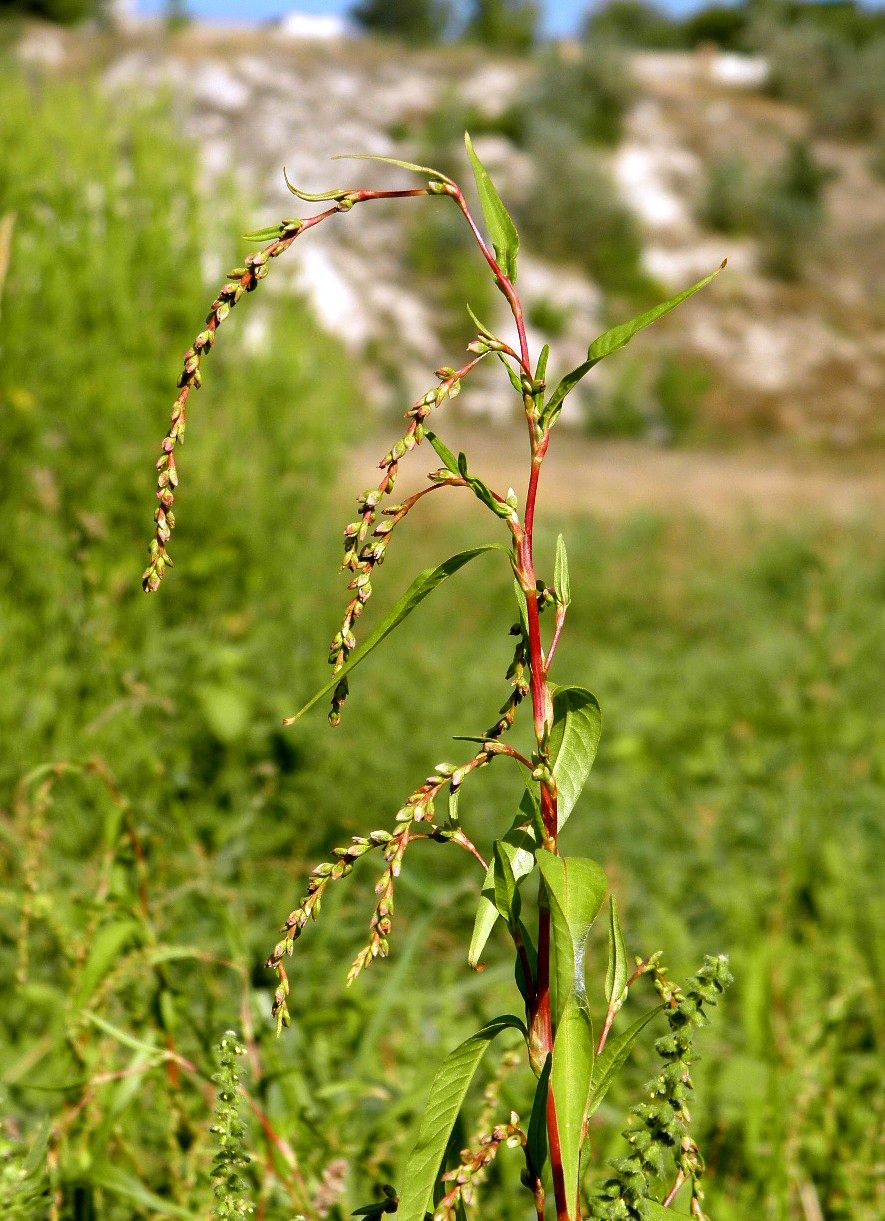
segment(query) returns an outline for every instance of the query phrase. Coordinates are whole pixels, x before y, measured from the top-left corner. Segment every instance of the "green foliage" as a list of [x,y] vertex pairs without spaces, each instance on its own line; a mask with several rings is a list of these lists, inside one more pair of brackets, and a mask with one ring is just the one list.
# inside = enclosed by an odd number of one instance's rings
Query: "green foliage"
[[49,1202],[46,1157],[50,1127],[46,1123],[27,1150],[21,1140],[16,1141],[0,1134],[0,1204],[3,1216],[11,1221],[24,1221],[46,1212]]
[[737,235],[753,231],[757,223],[757,199],[755,186],[751,179],[751,168],[746,158],[740,155],[733,155],[712,161],[707,167],[704,195],[699,211],[699,218],[702,223],[717,232],[732,235]]
[[615,43],[595,40],[576,57],[566,57],[558,52],[550,52],[544,58],[536,86],[521,108],[524,142],[530,142],[535,126],[554,127],[582,143],[616,146],[621,141],[626,113],[636,94],[627,58]]
[[415,1146],[407,1162],[404,1174],[404,1187],[397,1212],[402,1221],[422,1221],[430,1207],[434,1187],[449,1139],[468,1089],[480,1063],[492,1040],[507,1029],[515,1029],[525,1035],[525,1030],[519,1019],[506,1015],[492,1021],[448,1054],[434,1079]]
[[782,162],[771,175],[761,203],[759,223],[765,269],[771,274],[785,280],[800,279],[808,264],[810,254],[819,240],[825,217],[823,187],[833,174],[818,165],[807,142],[795,139],[788,147]]
[[[4,740],[0,873],[0,1079],[11,1152],[0,1165],[3,1206],[40,1209],[50,1186],[63,1219],[208,1215],[212,1196],[211,1078],[218,1035],[237,1013],[252,1068],[237,1112],[233,1045],[221,1087],[223,1148],[237,1157],[235,1190],[272,1221],[344,1210],[343,1197],[368,1199],[371,1183],[403,1182],[398,1133],[415,1123],[428,1087],[428,1047],[463,1038],[514,1000],[511,966],[490,942],[488,970],[465,985],[462,958],[481,874],[473,857],[437,854],[468,832],[497,866],[491,894],[509,916],[500,941],[537,914],[527,881],[537,846],[537,817],[523,777],[566,756],[514,726],[511,741],[540,757],[497,762],[460,798],[466,769],[442,763],[401,809],[394,832],[360,833],[367,815],[416,782],[444,731],[470,728],[508,664],[508,714],[526,697],[525,615],[533,588],[546,618],[571,601],[556,667],[587,670],[605,696],[607,737],[579,798],[599,728],[585,692],[567,857],[602,858],[617,880],[629,948],[667,941],[681,970],[710,943],[733,946],[740,985],[709,1065],[691,1065],[701,1097],[691,1138],[712,1152],[711,1206],[722,1220],[794,1212],[797,1184],[813,1182],[826,1215],[845,1221],[874,1208],[877,1074],[872,969],[879,761],[868,710],[879,697],[882,572],[874,534],[864,527],[716,533],[639,518],[607,529],[572,518],[567,582],[552,521],[535,527],[549,587],[525,581],[513,642],[498,631],[514,617],[512,574],[501,570],[425,604],[387,649],[368,658],[337,741],[279,730],[279,716],[307,696],[305,677],[330,617],[324,512],[354,389],[343,353],[293,300],[264,314],[272,361],[254,361],[238,346],[235,314],[193,411],[179,530],[181,561],[160,600],[139,598],[134,553],[150,481],[141,472],[175,362],[168,353],[206,307],[196,256],[211,228],[195,200],[192,159],[162,112],[131,112],[81,85],[30,93],[8,76],[0,84],[0,212],[16,211],[12,267],[3,304],[0,422],[5,457],[0,722]],[[295,967],[292,1032],[277,1043],[267,1013],[264,926],[307,868],[343,837],[346,844],[314,870],[310,970]],[[628,1058],[639,1030],[630,1000],[589,1076],[590,1150],[612,1153],[615,1120],[648,1070]],[[386,954],[394,877],[399,875],[397,959],[345,994],[332,973],[358,936],[355,896],[325,883],[353,872],[357,901],[372,894],[361,859],[385,857],[371,943]],[[543,1105],[551,1077],[520,1070],[494,1088],[502,1106],[534,1117],[527,1130],[496,1123],[480,1151],[526,1137],[527,1173],[544,1158]],[[475,1107],[461,1083],[447,1101],[449,1151],[437,1132],[434,1171],[450,1164]],[[392,590],[425,561],[426,539],[406,536],[390,560]],[[681,1123],[670,1070],[686,1061],[681,1022],[660,1048],[669,1108]],[[509,1216],[511,1165],[484,1182],[482,1215]],[[605,932],[590,943],[591,1002],[602,1007]],[[666,1001],[682,1020],[709,979]],[[387,1186],[361,1216],[389,1215],[396,1194]],[[639,1117],[653,1140],[671,1131],[661,1111]],[[446,532],[447,552],[476,547],[459,525]],[[598,1184],[591,1164],[579,1168],[584,1195]],[[693,1179],[700,1172],[693,1148],[679,1148]],[[560,1054],[589,1060],[586,1038]],[[385,524],[361,496],[360,519]],[[216,210],[211,229],[235,230]]]
[[477,41],[485,47],[517,52],[525,52],[531,50],[537,38],[540,15],[539,5],[532,0],[469,0],[464,31],[466,37]]
[[5,0],[0,7],[0,19],[9,14],[19,14],[31,16],[66,25],[80,22],[102,16],[106,7],[103,0]]
[[668,355],[663,360],[654,380],[653,391],[657,404],[661,427],[666,441],[678,443],[691,438],[696,432],[703,413],[703,408],[713,384],[712,372],[704,361],[679,355]]
[[809,108],[816,131],[849,139],[873,139],[882,128],[885,99],[883,64],[885,60],[885,26],[879,13],[865,13],[854,5],[812,5],[768,12],[763,9],[747,36],[768,56],[771,66],[769,89],[776,96]]
[[435,42],[444,36],[450,20],[451,8],[446,0],[359,0],[351,9],[351,17],[366,30],[379,35],[401,38],[411,42],[422,43]]
[[214,1217],[221,1219],[250,1216],[256,1209],[249,1199],[249,1186],[243,1175],[251,1162],[246,1147],[247,1129],[241,1118],[239,1058],[245,1055],[246,1051],[233,1031],[226,1031],[220,1042],[218,1054],[218,1071],[214,1078],[216,1086],[216,1100],[214,1121],[211,1130],[215,1139],[216,1150],[210,1174],[215,1198]]
[[591,10],[584,23],[583,31],[585,39],[590,43],[613,43],[623,46],[663,50],[675,48],[679,40],[677,24],[660,7],[645,0],[609,0]]
[[646,1208],[656,1182],[664,1177],[671,1160],[680,1176],[691,1184],[691,1214],[703,1221],[703,1193],[698,1184],[704,1168],[697,1147],[689,1134],[690,1117],[688,1105],[692,1100],[691,1068],[697,1058],[693,1050],[695,1030],[709,1023],[708,1009],[715,1007],[722,993],[733,981],[725,959],[707,956],[703,966],[684,991],[668,982],[664,973],[657,969],[657,982],[670,1032],[656,1041],[655,1050],[664,1062],[664,1069],[644,1086],[649,1098],[631,1110],[631,1124],[623,1134],[632,1151],[612,1163],[613,1174],[600,1185],[592,1202],[590,1215],[603,1221],[623,1221],[628,1218],[642,1219],[655,1214]]

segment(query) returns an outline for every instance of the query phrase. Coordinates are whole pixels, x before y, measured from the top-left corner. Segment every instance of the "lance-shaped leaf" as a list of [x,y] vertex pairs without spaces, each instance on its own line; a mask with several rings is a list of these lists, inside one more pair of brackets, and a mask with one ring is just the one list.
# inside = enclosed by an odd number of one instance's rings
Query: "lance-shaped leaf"
[[495,252],[497,261],[505,275],[513,283],[516,279],[516,263],[519,247],[519,236],[513,220],[503,203],[488,173],[475,151],[469,134],[465,132],[465,144],[474,173],[482,209]]
[[493,511],[496,515],[504,519],[516,518],[516,512],[507,504],[497,499],[485,483],[480,479],[471,475],[468,469],[466,455],[462,452],[456,457],[432,430],[426,430],[425,435],[449,471],[464,480],[480,501]]
[[550,737],[550,750],[558,793],[558,829],[562,829],[570,815],[583,789],[595,759],[601,732],[601,710],[595,696],[583,687],[567,686],[556,689],[553,698],[554,721]]
[[607,1042],[603,1051],[596,1057],[593,1067],[590,1090],[585,1117],[588,1118],[596,1111],[614,1082],[638,1037],[653,1018],[662,1011],[664,1006],[660,1005],[643,1014],[621,1035]]
[[320,688],[297,713],[283,721],[284,725],[290,725],[299,719],[319,701],[328,694],[392,632],[441,584],[477,556],[490,551],[501,551],[507,554],[507,549],[497,544],[483,544],[454,555],[436,567],[426,569],[414,580],[407,590],[361,647],[353,653],[347,663],[336,672],[331,679]]
[[677,1215],[677,1210],[669,1208],[665,1208],[662,1203],[649,1199],[645,1199],[642,1204],[643,1216],[644,1221],[673,1221],[674,1216]]
[[424,435],[443,462],[444,466],[451,472],[460,477],[460,472],[457,458],[454,454],[434,432],[428,429]]
[[535,371],[534,379],[536,383],[540,383],[544,382],[550,353],[550,344],[544,344],[539,355]]
[[294,219],[292,220],[278,222],[274,225],[241,235],[243,240],[254,242],[264,242],[273,240],[280,237],[286,233],[290,233],[301,227],[301,220]]
[[497,337],[494,334],[476,315],[468,302],[466,306],[467,311],[476,329],[479,336],[485,339],[494,341]]
[[404,1174],[404,1186],[397,1211],[398,1221],[423,1221],[430,1207],[434,1187],[451,1133],[466,1094],[478,1066],[491,1041],[505,1029],[516,1029],[526,1038],[527,1033],[522,1022],[514,1016],[506,1015],[492,1021],[450,1053],[436,1074],[420,1126],[417,1142],[408,1160]]
[[89,1181],[105,1192],[129,1201],[134,1206],[138,1205],[138,1215],[168,1216],[188,1219],[194,1216],[190,1210],[163,1199],[146,1186],[142,1181],[122,1167],[109,1162],[97,1160],[92,1163],[89,1169]]
[[538,839],[533,824],[526,793],[520,808],[520,812],[507,834],[495,844],[496,852],[487,872],[477,910],[468,956],[468,963],[475,968],[478,964],[489,936],[499,917],[497,902],[498,852],[506,855],[515,884],[534,869]]
[[518,922],[521,908],[521,900],[519,894],[517,881],[511,863],[512,847],[496,840],[494,847],[494,886],[495,902],[499,915],[511,925],[516,926]]
[[588,858],[562,857],[542,849],[536,854],[550,904],[553,945],[553,977],[554,993],[552,1009],[555,1025],[559,1021],[568,1004],[574,1000],[583,1008],[587,1007],[584,968],[584,957],[589,933],[604,900],[607,884],[604,872],[598,863]]
[[613,893],[610,898],[609,939],[609,957],[605,985],[605,994],[608,1005],[616,1011],[622,1006],[627,994],[628,962],[624,939],[618,915],[616,899]]
[[296,186],[288,177],[285,166],[283,166],[283,175],[286,186],[290,193],[307,202],[321,202],[343,200],[346,196],[354,194],[354,188],[334,188],[320,192],[308,192]]
[[567,553],[563,536],[559,534],[557,539],[554,578],[554,591],[558,604],[564,608],[568,607],[571,601],[569,571]]
[[435,169],[395,158],[374,154],[337,154],[332,160],[350,159],[385,163],[412,172],[425,176],[446,184],[453,185],[452,180],[441,172]]
[[124,952],[134,941],[141,940],[144,930],[139,922],[127,919],[118,919],[102,926],[92,937],[88,956],[82,968],[72,1002],[72,1008],[76,1012],[88,1005],[100,984],[119,963]]
[[586,1008],[573,996],[566,1005],[561,1015],[554,1043],[550,1084],[554,1098],[566,1197],[570,1218],[574,1215],[577,1199],[583,1124],[590,1089],[594,1056],[592,1023]]
[[610,329],[597,338],[589,347],[587,360],[564,376],[552,394],[545,407],[544,416],[546,424],[552,425],[560,413],[565,397],[599,361],[621,349],[641,330],[653,323],[709,284],[726,266],[728,260],[724,260],[719,268],[677,295],[627,322]]
[[548,1053],[537,1082],[527,1134],[527,1150],[531,1167],[538,1177],[541,1177],[548,1155],[548,1139],[546,1119],[547,1098],[552,1064],[552,1055]]

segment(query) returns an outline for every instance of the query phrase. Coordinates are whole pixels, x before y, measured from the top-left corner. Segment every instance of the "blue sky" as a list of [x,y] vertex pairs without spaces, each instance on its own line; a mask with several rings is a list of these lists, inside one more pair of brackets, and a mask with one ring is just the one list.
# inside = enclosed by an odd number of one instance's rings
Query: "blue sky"
[[[193,16],[210,16],[215,20],[261,20],[279,15],[284,12],[297,11],[319,14],[346,13],[352,5],[352,0],[187,0],[187,9]],[[547,32],[558,34],[573,32],[580,18],[590,6],[589,0],[542,0]],[[663,6],[674,12],[682,12],[698,7],[698,0],[663,0]],[[145,14],[165,11],[165,0],[138,0],[138,10]]]

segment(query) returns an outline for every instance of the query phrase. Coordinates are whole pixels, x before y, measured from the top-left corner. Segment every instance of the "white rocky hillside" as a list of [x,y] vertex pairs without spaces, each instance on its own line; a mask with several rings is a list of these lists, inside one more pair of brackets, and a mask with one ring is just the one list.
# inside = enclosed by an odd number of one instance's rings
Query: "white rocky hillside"
[[[723,430],[756,427],[851,447],[876,437],[885,353],[877,312],[881,291],[885,185],[869,170],[870,150],[815,141],[817,159],[835,172],[827,188],[828,226],[822,249],[807,278],[784,284],[762,275],[756,242],[705,232],[696,219],[709,161],[737,149],[763,172],[782,156],[785,138],[805,132],[805,116],[762,95],[765,63],[737,57],[638,56],[633,70],[641,86],[620,147],[607,155],[618,189],[643,226],[645,269],[666,289],[679,289],[729,257],[729,270],[709,292],[644,341],[647,352],[675,341],[712,369],[712,388],[705,409]],[[362,41],[299,41],[276,31],[224,31],[193,27],[172,38],[148,29],[104,37],[32,30],[20,49],[25,58],[49,60],[60,70],[95,60],[108,91],[169,92],[185,129],[199,144],[207,196],[234,175],[255,205],[255,226],[306,211],[285,189],[281,166],[305,189],[402,182],[403,173],[385,166],[329,161],[332,153],[355,151],[410,158],[419,152],[407,135],[454,90],[471,106],[491,114],[503,111],[535,71],[530,64],[485,59],[476,51],[409,52]],[[458,359],[441,343],[439,320],[405,272],[402,208],[379,205],[318,228],[281,261],[267,285],[297,284],[311,299],[318,316],[356,355],[395,343],[405,355],[409,390],[424,390],[433,365]],[[542,301],[567,320],[559,345],[563,362],[576,362],[601,325],[601,294],[582,272],[544,262],[543,252],[527,247],[521,260],[521,285],[528,303]],[[498,135],[477,139],[477,146],[503,191],[532,179],[526,154]],[[493,380],[462,396],[463,410],[497,414],[505,410]],[[258,301],[244,326],[246,341],[260,346],[264,332]],[[389,389],[379,371],[368,386],[381,403]],[[571,419],[579,424],[582,407],[576,396]],[[222,273],[206,250],[207,271]]]

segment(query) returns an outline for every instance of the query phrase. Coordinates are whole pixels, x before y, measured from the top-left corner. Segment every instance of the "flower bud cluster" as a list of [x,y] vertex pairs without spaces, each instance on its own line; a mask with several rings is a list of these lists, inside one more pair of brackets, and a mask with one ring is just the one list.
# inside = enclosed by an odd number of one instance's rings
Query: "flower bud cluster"
[[227,1031],[221,1040],[218,1052],[219,1071],[213,1078],[216,1085],[216,1101],[214,1122],[210,1129],[216,1148],[210,1173],[216,1203],[214,1215],[220,1218],[246,1217],[254,1213],[255,1207],[249,1200],[250,1188],[244,1176],[250,1165],[251,1159],[247,1151],[247,1130],[240,1113],[239,1075],[238,1058],[246,1054],[234,1031]]
[[292,955],[295,942],[301,935],[310,920],[318,918],[324,893],[330,883],[347,876],[352,870],[354,862],[371,850],[386,846],[392,838],[390,832],[378,830],[370,833],[368,837],[354,837],[350,845],[334,849],[332,854],[335,859],[321,863],[312,870],[305,895],[300,904],[288,916],[283,930],[284,936],[275,946],[265,965],[270,969],[278,971],[279,983],[274,996],[273,1015],[277,1020],[278,1028],[289,1023],[287,1004],[289,989],[288,979],[282,961],[283,957]]
[[599,1187],[588,1215],[601,1221],[643,1221],[645,1201],[649,1200],[653,1185],[666,1171],[667,1163],[674,1160],[680,1181],[690,1180],[692,1193],[691,1213],[699,1221],[706,1221],[702,1206],[703,1194],[700,1183],[704,1163],[688,1130],[691,1119],[687,1104],[693,1090],[689,1067],[698,1059],[693,1052],[694,1031],[709,1022],[706,1009],[715,1005],[732,980],[725,956],[707,956],[702,967],[684,991],[667,979],[664,969],[655,967],[655,982],[664,1003],[670,1031],[655,1042],[655,1050],[665,1063],[661,1072],[645,1085],[649,1100],[634,1107],[624,1136],[631,1148],[630,1154],[612,1161],[613,1174]]
[[[375,887],[377,901],[370,924],[370,940],[354,960],[348,975],[348,985],[378,957],[386,957],[389,952],[389,936],[394,908],[394,888],[408,844],[413,838],[427,838],[443,843],[456,840],[463,846],[468,842],[457,827],[440,827],[433,823],[434,801],[445,787],[456,794],[466,775],[489,762],[492,755],[484,749],[460,769],[446,763],[440,764],[408,798],[396,815],[397,828],[383,850],[387,866]],[[425,824],[416,836],[416,824]]]
[[[330,643],[328,660],[335,672],[343,668],[356,646],[354,627],[372,593],[372,579],[375,567],[383,563],[393,531],[409,510],[411,503],[395,504],[380,508],[381,501],[392,492],[396,483],[400,461],[424,439],[424,422],[433,409],[447,398],[455,397],[460,388],[460,379],[454,370],[439,369],[440,385],[427,392],[405,413],[409,423],[403,436],[398,439],[378,464],[383,473],[376,487],[368,489],[357,499],[359,517],[346,526],[343,533],[344,553],[341,567],[353,574],[347,588],[354,593],[347,605],[338,630]],[[350,690],[345,676],[333,691],[329,720],[334,727],[340,723],[340,712]],[[379,521],[379,514],[386,519]]]
[[225,284],[212,304],[205,326],[186,353],[177,383],[179,391],[173,405],[169,430],[163,440],[160,457],[156,464],[158,505],[154,515],[155,532],[149,548],[149,564],[142,577],[142,586],[145,592],[156,592],[172,562],[167,546],[176,522],[173,507],[179,479],[174,450],[184,442],[187,418],[187,405],[191,390],[202,388],[201,364],[204,356],[212,350],[218,328],[245,293],[252,292],[269,272],[269,259],[276,257],[289,247],[301,230],[302,222],[294,220],[280,226],[280,237],[263,250],[247,257],[243,266],[232,268]]
[[460,1165],[442,1175],[442,1182],[454,1184],[436,1206],[432,1221],[456,1221],[465,1214],[463,1210],[476,1202],[477,1190],[502,1145],[512,1148],[526,1147],[527,1135],[520,1126],[520,1120],[517,1112],[511,1112],[507,1123],[498,1124],[488,1133],[482,1137],[476,1150],[462,1149]]
[[519,705],[530,693],[530,684],[528,670],[528,642],[521,623],[516,623],[510,629],[510,634],[517,637],[513,658],[505,676],[511,682],[512,693],[499,710],[499,719],[486,733],[485,738],[492,740],[497,739],[509,730],[512,725]]

